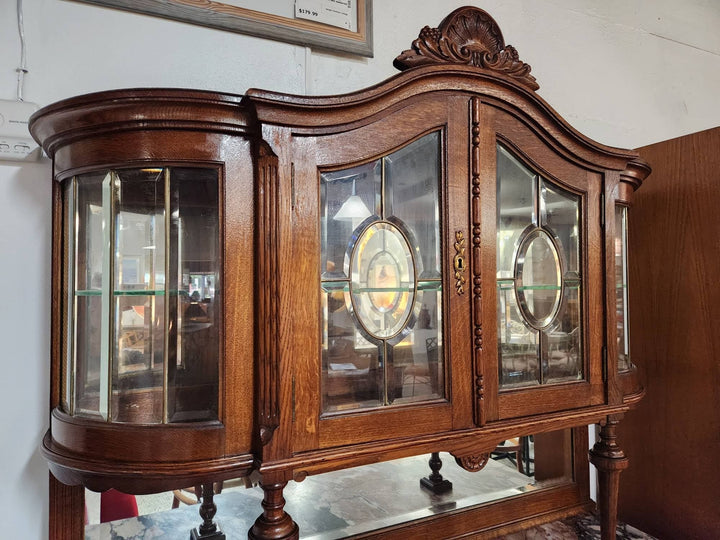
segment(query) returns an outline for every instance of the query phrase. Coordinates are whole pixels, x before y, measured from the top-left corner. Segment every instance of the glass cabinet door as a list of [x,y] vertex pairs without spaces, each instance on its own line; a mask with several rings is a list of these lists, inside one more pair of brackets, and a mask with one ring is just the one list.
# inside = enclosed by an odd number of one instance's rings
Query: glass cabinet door
[[583,328],[581,304],[583,296],[580,249],[582,244],[581,198],[531,170],[505,147],[497,145],[497,293],[498,349],[500,389],[508,389],[578,380],[583,378],[582,336]]
[[441,168],[440,132],[433,132],[392,153],[366,164],[341,170],[328,171],[321,174],[321,223],[322,413],[372,408],[443,398],[444,392],[442,296],[440,246],[439,192]]
[[64,278],[64,337],[63,408],[68,414],[122,423],[161,423],[217,419],[218,410],[220,305],[219,300],[220,255],[218,174],[216,170],[187,168],[143,168],[90,173],[67,179],[64,186],[64,251],[66,274]]

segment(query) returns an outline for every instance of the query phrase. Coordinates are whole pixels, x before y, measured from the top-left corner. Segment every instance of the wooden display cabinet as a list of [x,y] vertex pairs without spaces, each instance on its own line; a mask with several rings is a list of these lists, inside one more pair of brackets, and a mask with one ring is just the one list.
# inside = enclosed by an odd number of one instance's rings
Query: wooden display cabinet
[[[454,10],[436,29],[426,28],[394,64],[403,72],[371,88],[338,97],[299,97],[252,89],[243,96],[188,90],[117,90],[73,98],[42,109],[32,117],[31,132],[54,161],[52,425],[42,445],[53,475],[65,484],[142,493],[214,482],[259,471],[265,495],[262,513],[249,533],[251,538],[297,538],[298,527],[284,510],[283,489],[287,482],[338,469],[425,453],[450,452],[465,470],[480,471],[497,445],[510,438],[600,423],[602,436],[589,455],[599,469],[603,538],[613,538],[618,474],[628,463],[615,441],[615,424],[644,393],[626,348],[627,262],[625,215],[634,191],[650,171],[634,152],[600,145],[577,132],[535,93],[539,85],[487,13],[471,7]],[[539,502],[531,516],[510,500],[499,515],[509,523],[588,501],[577,494],[577,469],[574,496],[560,489],[526,495]],[[208,489],[200,537],[212,537],[212,491]],[[479,526],[455,522],[458,535]],[[584,438],[574,435],[577,465]],[[489,529],[503,524],[479,519]]]

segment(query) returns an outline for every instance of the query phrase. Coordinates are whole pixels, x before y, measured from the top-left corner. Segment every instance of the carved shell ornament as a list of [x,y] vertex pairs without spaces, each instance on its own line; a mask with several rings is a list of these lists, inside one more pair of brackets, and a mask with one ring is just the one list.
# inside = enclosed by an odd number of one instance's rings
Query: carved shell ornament
[[505,44],[502,34],[495,20],[482,9],[467,6],[455,10],[442,21],[438,28],[424,27],[410,49],[403,52],[395,59],[394,64],[397,69],[403,70],[415,67],[436,64],[463,64],[499,73],[513,78],[520,84],[532,90],[537,90],[539,86],[534,77],[530,75],[531,67],[519,59],[518,53],[514,47]]
[[454,456],[456,462],[460,467],[469,472],[478,472],[484,468],[490,460],[490,453],[481,454],[457,457],[459,456]]

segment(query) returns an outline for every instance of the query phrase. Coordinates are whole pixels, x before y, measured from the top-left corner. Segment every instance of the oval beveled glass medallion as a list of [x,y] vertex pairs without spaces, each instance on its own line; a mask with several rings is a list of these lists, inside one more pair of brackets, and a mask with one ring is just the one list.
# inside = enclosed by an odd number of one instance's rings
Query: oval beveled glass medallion
[[553,321],[560,305],[562,297],[562,274],[559,255],[554,242],[547,232],[541,229],[536,229],[525,237],[519,248],[516,263],[516,290],[519,308],[523,316],[532,327],[539,329],[546,327]]
[[366,331],[374,337],[385,339],[396,335],[404,328],[412,311],[415,295],[415,270],[411,249],[404,235],[396,226],[388,222],[376,222],[368,227],[357,240],[350,257],[350,269],[351,277],[350,290],[354,312]]

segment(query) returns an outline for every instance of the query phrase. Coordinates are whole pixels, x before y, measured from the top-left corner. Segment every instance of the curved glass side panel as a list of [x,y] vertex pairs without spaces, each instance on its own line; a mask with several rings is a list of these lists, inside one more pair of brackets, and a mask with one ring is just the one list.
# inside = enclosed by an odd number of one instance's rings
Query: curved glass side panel
[[[66,218],[66,222],[74,223],[74,241],[65,248],[69,258],[74,259],[74,274],[70,274],[70,267],[65,267],[68,271],[68,303],[75,307],[66,314],[69,318],[68,326],[71,342],[67,347],[68,358],[67,365],[75,367],[65,375],[71,379],[65,385],[74,389],[68,412],[84,416],[108,418],[108,378],[107,347],[109,342],[106,313],[109,309],[109,276],[106,272],[109,253],[109,228],[103,208],[104,202],[108,201],[112,182],[112,174],[104,173],[82,175],[82,181],[76,179],[74,191],[76,195],[74,213]],[[70,251],[72,243],[75,248],[74,252]]]
[[628,328],[629,324],[628,303],[628,266],[627,243],[627,206],[616,205],[615,210],[615,283],[618,362],[618,371],[624,371],[631,370],[634,366],[630,358],[630,352]]
[[580,219],[581,197],[534,173],[507,149],[498,144],[497,149],[497,252],[498,348],[500,381],[502,389],[571,381],[583,378],[581,302],[582,296]]
[[442,294],[440,264],[439,194],[441,169],[440,132],[433,132],[388,155],[367,164],[321,174],[321,284],[322,350],[322,409],[324,414],[442,398],[445,394],[444,370],[442,356]]
[[65,283],[64,335],[63,408],[72,415],[101,418],[112,422],[149,424],[217,419],[218,408],[220,311],[216,298],[220,283],[219,214],[218,170],[186,168],[143,168],[80,175],[67,181],[64,191],[64,230]]

